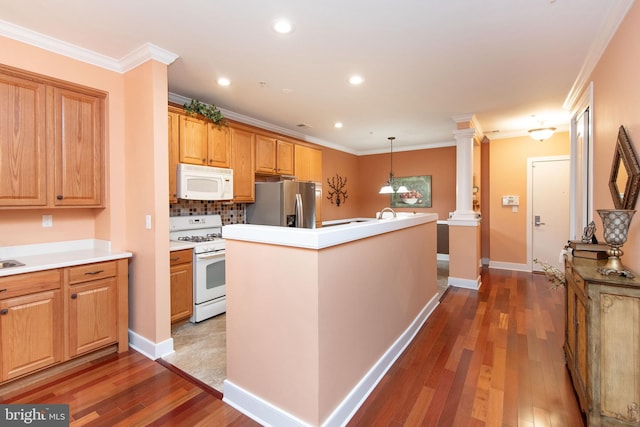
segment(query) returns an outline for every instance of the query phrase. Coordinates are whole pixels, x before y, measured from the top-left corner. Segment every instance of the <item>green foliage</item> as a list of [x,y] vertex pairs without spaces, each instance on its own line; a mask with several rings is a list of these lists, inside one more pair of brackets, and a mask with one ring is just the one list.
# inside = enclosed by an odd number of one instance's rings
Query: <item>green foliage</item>
[[205,117],[210,120],[214,123],[220,125],[225,124],[223,115],[219,109],[214,105],[210,105],[206,104],[194,99],[193,98],[189,104],[184,104],[185,111],[190,115],[199,114]]

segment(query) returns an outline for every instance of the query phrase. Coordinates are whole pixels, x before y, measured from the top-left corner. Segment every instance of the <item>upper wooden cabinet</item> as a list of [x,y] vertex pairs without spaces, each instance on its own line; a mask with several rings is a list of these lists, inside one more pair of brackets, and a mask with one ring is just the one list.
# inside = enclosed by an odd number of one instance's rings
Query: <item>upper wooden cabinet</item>
[[52,88],[54,104],[53,114],[54,128],[54,150],[55,154],[54,171],[54,191],[55,197],[54,204],[58,206],[98,206],[102,204],[102,196],[104,184],[104,164],[103,157],[104,143],[103,138],[104,132],[103,113],[104,98],[65,89]]
[[169,202],[173,203],[177,202],[177,166],[179,162],[179,120],[180,116],[178,112],[174,111],[173,112],[170,106],[168,113],[168,149],[169,171]]
[[185,113],[179,115],[179,162],[184,163],[197,165],[230,168],[230,133],[228,127],[224,125],[217,125],[207,120],[194,116],[190,116]]
[[295,175],[297,180],[304,181],[311,181],[321,183],[322,181],[322,151],[318,149],[296,144],[295,147]]
[[233,127],[230,128],[231,140],[231,165],[234,172],[234,201],[239,202],[253,202],[255,199],[255,134],[249,130]]
[[50,79],[0,65],[0,168],[0,207],[88,207],[102,207],[104,203],[104,107],[106,95],[101,92]]
[[256,136],[256,173],[284,175],[293,175],[294,169],[294,143],[258,134]]
[[46,191],[46,126],[45,119],[46,97],[46,88],[44,84],[0,73],[0,123],[0,181],[0,206],[45,206],[47,202]]

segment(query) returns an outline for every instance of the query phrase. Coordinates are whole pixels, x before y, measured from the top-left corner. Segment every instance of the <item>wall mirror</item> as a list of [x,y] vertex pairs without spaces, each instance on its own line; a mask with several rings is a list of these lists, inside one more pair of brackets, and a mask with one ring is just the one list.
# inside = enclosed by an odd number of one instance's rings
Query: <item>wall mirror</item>
[[623,126],[620,126],[615,149],[614,154],[609,183],[609,187],[611,192],[615,208],[618,209],[635,209],[636,202],[638,197],[638,192],[640,188],[640,166],[637,157],[630,140]]

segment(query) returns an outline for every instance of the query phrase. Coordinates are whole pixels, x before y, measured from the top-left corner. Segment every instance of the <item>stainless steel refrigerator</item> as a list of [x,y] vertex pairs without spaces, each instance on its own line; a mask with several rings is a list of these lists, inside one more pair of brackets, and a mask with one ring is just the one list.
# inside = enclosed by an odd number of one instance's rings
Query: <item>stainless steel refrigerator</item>
[[315,228],[315,183],[287,180],[278,182],[259,182],[255,184],[255,203],[246,205],[247,224],[252,224],[307,228]]

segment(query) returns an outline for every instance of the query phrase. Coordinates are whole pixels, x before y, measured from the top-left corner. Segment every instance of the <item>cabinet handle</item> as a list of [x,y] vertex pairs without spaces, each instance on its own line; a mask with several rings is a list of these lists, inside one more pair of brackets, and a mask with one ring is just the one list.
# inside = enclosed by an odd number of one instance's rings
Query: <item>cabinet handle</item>
[[63,198],[63,196],[62,195],[58,195],[56,196],[57,200],[62,200]]
[[173,262],[177,261],[181,258],[177,257],[174,257],[176,258],[170,258],[170,261]]
[[78,294],[74,293],[70,295],[71,299],[77,299],[77,295]]
[[0,310],[0,315],[4,315],[8,314],[8,309],[5,308],[5,309]]
[[4,289],[0,289],[0,293],[8,291],[7,290],[7,288],[2,288]]
[[83,273],[86,275],[96,275],[101,273],[105,271],[103,270],[99,270],[95,271],[87,272]]

